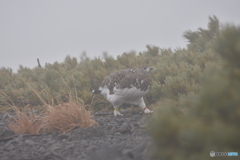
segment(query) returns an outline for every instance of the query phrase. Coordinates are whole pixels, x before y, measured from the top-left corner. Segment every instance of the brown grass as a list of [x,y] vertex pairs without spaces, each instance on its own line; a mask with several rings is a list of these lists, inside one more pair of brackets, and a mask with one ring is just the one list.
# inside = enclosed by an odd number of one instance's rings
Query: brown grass
[[86,110],[83,102],[67,102],[62,104],[52,107],[54,106],[47,106],[47,111],[44,117],[43,118],[44,125],[42,126],[48,131],[56,131],[64,133],[68,132],[75,128],[79,127],[80,128],[84,128],[89,127],[95,124],[97,124],[95,120],[92,119],[92,117],[91,112]]
[[29,134],[38,134],[40,131],[42,127],[42,122],[41,117],[40,115],[36,115],[34,112],[20,111],[17,107],[13,107],[16,115],[14,116],[9,115],[10,119],[8,122],[8,125],[9,129],[18,134],[28,133]]

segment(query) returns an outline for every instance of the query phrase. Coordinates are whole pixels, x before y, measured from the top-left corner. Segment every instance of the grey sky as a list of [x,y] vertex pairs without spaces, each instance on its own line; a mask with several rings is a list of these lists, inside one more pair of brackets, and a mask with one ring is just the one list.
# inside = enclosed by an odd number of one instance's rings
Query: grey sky
[[43,66],[46,63],[52,63],[56,61],[62,62],[67,54],[79,58],[82,52],[86,51],[88,56],[92,57],[97,56],[101,56],[104,51],[107,51],[110,55],[115,56],[127,51],[134,50],[138,52],[145,50],[145,46],[149,44],[158,46],[162,48],[186,47],[186,40],[182,38],[183,32],[189,29],[195,31],[198,27],[207,28],[208,18],[209,15],[216,15],[222,23],[228,22],[240,25],[240,0],[143,0],[0,0],[0,67],[9,67],[16,71],[20,64],[31,68],[37,66],[36,58],[39,58]]

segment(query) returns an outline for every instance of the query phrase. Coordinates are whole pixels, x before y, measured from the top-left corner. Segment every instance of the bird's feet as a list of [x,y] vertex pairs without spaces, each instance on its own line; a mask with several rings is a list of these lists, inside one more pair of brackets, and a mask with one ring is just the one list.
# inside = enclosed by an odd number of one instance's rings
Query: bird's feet
[[123,114],[122,114],[118,111],[119,110],[115,108],[114,111],[114,116],[119,116],[117,115],[123,116]]
[[152,113],[154,112],[148,109],[149,108],[144,108],[143,112],[146,114]]

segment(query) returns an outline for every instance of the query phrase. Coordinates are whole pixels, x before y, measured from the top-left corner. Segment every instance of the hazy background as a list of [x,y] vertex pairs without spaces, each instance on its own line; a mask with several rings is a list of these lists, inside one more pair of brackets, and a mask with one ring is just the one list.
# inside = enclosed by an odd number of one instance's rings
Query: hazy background
[[207,28],[208,18],[209,15],[216,15],[222,23],[228,22],[240,25],[240,0],[166,0],[168,1],[159,0],[78,0],[0,0],[0,67],[9,67],[16,71],[20,64],[31,68],[37,66],[37,57],[43,66],[47,63],[52,63],[56,61],[62,62],[67,54],[79,58],[82,52],[86,52],[89,57],[101,56],[104,51],[115,57],[124,52],[134,50],[138,52],[145,50],[145,46],[149,44],[158,46],[162,48],[186,47],[186,40],[182,38],[183,32],[187,30],[196,30],[198,27]]

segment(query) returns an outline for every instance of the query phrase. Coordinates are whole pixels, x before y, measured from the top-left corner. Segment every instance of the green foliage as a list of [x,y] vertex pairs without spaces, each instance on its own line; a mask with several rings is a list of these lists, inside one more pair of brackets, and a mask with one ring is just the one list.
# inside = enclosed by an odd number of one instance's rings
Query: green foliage
[[207,49],[212,47],[212,43],[216,37],[219,33],[220,28],[219,21],[216,16],[209,16],[209,20],[208,29],[197,28],[199,29],[197,31],[193,31],[189,30],[184,33],[183,36],[185,38],[189,41],[188,48],[189,49],[198,52],[202,52]]
[[215,63],[219,61],[215,53],[210,51],[200,55],[184,49],[179,49],[175,51],[160,49],[154,46],[152,48],[148,45],[147,50],[138,55],[135,52],[125,53],[121,55],[116,59],[113,58],[104,53],[103,58],[85,59],[79,62],[78,62],[76,58],[66,57],[63,63],[56,62],[52,64],[46,64],[44,69],[37,67],[32,69],[21,66],[16,74],[9,69],[3,68],[1,70],[1,85],[0,87],[1,91],[0,95],[2,99],[0,102],[0,106],[10,106],[14,105],[19,106],[24,106],[29,104],[33,106],[43,105],[43,103],[39,96],[48,104],[59,104],[63,102],[66,102],[77,97],[83,99],[86,104],[90,104],[92,99],[91,91],[99,86],[104,77],[113,72],[126,68],[133,67],[137,67],[142,64],[150,64],[154,69],[152,73],[153,79],[153,85],[151,91],[146,97],[147,104],[151,104],[163,98],[170,98],[177,99],[180,94],[186,95],[189,92],[198,92],[199,88],[200,78],[207,62],[211,62]]
[[[79,61],[74,57],[67,56],[62,63],[56,62],[52,64],[47,64],[42,68],[37,67],[32,69],[20,66],[17,73],[13,73],[11,69],[1,68],[0,71],[0,107],[16,106],[21,107],[28,105],[33,106],[39,106],[46,104],[57,105],[61,103],[81,99],[87,104],[91,104],[93,109],[102,109],[98,106],[106,106],[107,101],[102,97],[96,96],[94,100],[92,100],[91,90],[98,88],[102,80],[109,74],[125,68],[137,67],[143,64],[148,64],[154,68],[151,74],[153,78],[153,84],[150,91],[145,98],[147,105],[153,105],[163,99],[173,99],[182,109],[186,106],[183,100],[198,94],[201,87],[201,77],[204,73],[206,69],[214,67],[221,68],[221,60],[214,50],[210,46],[201,52],[196,52],[195,49],[191,50],[190,48],[186,49],[177,48],[174,50],[161,48],[151,45],[147,45],[146,50],[139,53],[139,54],[134,51],[127,52],[120,55],[115,59],[105,52],[101,57],[89,58],[86,53],[82,53]],[[218,20],[214,17],[210,19],[208,32],[211,32],[212,37],[215,37],[218,30]]]
[[232,65],[233,66],[240,68],[240,27],[232,26],[227,25],[227,26],[223,27],[225,28],[219,37],[217,41],[215,46],[216,52],[218,52],[222,57],[228,61],[227,63]]
[[[239,126],[240,122],[240,86],[239,49],[240,31],[239,27],[231,26],[227,26],[221,31],[216,40],[215,45],[216,50],[227,62],[221,67],[217,67],[222,63],[208,63],[205,67],[205,72],[203,77],[201,80],[201,88],[199,94],[193,94],[190,92],[179,96],[178,102],[172,99],[166,99],[156,104],[156,114],[152,120],[150,126],[150,132],[157,149],[155,156],[156,159],[172,160],[172,159],[185,160],[187,159],[192,160],[213,159],[210,156],[210,151],[223,152],[239,151],[240,145],[240,130]],[[172,83],[172,86],[176,86],[171,77],[168,81]],[[179,104],[186,106],[185,108],[179,107]],[[229,157],[221,157],[221,159],[229,159]],[[184,74],[183,79],[189,77]]]

